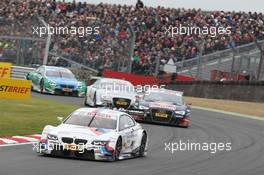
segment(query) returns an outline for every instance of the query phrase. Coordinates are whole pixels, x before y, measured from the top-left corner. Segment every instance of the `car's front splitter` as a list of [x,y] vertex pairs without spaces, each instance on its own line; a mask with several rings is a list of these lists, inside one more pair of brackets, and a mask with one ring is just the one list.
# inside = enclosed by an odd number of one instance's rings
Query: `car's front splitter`
[[97,160],[110,161],[114,160],[113,157],[114,150],[109,151],[106,146],[85,146],[85,149],[79,150],[70,150],[64,149],[66,148],[61,145],[63,145],[61,142],[61,144],[57,142],[50,142],[46,140],[42,140],[44,141],[38,143],[36,152],[42,154],[58,156],[65,157],[79,158],[82,159]]

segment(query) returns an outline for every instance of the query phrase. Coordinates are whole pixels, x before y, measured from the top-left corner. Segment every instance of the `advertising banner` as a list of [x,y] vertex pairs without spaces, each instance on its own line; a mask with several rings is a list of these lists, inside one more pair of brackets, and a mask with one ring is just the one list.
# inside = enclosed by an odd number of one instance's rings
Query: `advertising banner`
[[4,78],[0,78],[0,99],[7,99],[24,100],[29,99],[31,95],[31,81],[27,80],[11,79]]
[[0,62],[0,78],[10,78],[11,73],[11,69],[12,65],[11,63]]

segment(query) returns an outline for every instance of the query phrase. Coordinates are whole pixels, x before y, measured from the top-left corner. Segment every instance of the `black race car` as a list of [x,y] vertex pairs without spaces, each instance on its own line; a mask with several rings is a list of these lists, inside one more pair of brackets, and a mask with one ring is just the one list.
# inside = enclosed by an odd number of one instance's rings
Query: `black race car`
[[142,121],[154,123],[173,125],[178,126],[185,127],[189,127],[190,119],[189,121],[190,113],[190,105],[184,103],[183,98],[183,92],[176,91],[164,89],[154,90],[148,92],[134,105],[132,110],[127,111],[130,115],[134,117],[136,121]]

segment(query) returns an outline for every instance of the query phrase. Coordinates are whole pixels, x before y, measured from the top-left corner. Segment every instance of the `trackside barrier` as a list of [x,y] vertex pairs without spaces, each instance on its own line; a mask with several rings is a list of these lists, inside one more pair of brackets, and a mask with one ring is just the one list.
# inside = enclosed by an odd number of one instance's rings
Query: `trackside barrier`
[[163,74],[165,75],[158,76],[157,79],[159,84],[166,84],[171,83],[175,81],[193,81],[196,79],[194,78],[189,76],[177,74]]
[[192,77],[183,75],[178,75],[180,74],[175,75],[174,79],[171,77],[174,75],[170,74],[167,74],[156,77],[154,76],[148,76],[131,74],[122,72],[118,72],[109,70],[104,70],[103,73],[103,77],[111,78],[115,78],[122,79],[129,81],[134,85],[158,85],[166,83],[170,83],[174,81],[175,79],[179,81],[191,81],[196,80]]
[[24,67],[14,66],[13,67],[11,63],[3,63],[3,61],[0,65],[1,70],[0,83],[0,99],[19,100],[26,100],[30,99],[31,95],[31,81],[25,79],[27,73],[36,69],[32,68],[28,68]]
[[185,96],[205,98],[218,99],[234,100],[243,101],[260,102],[264,103],[264,81],[202,81],[199,80],[195,81],[179,81],[167,85],[168,88],[173,90],[182,91],[184,92]]
[[109,78],[113,78],[122,79],[126,80],[130,82],[134,85],[158,85],[157,79],[153,76],[147,76],[131,74],[122,72],[118,72],[109,70],[104,70],[102,74],[103,76],[104,77]]
[[35,70],[35,68],[26,67],[16,66],[12,66],[11,71],[11,78],[18,79],[25,79],[26,75],[30,72]]
[[[222,79],[227,80],[237,80],[235,81],[247,80],[246,77],[246,76],[238,74],[239,73],[233,73],[233,74],[230,72],[223,71],[217,70],[211,70],[211,79],[209,80],[218,81]],[[249,76],[248,78],[250,78]]]

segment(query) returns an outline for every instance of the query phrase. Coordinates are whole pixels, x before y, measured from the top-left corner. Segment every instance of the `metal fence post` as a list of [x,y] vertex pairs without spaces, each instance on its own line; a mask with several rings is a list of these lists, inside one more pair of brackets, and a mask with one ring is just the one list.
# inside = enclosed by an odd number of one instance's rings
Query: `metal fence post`
[[50,45],[51,41],[51,37],[50,30],[48,25],[43,19],[39,18],[38,18],[46,28],[48,32],[46,40],[45,50],[44,54],[43,65],[47,65],[49,52]]
[[261,52],[259,65],[257,75],[257,80],[261,80],[261,75],[263,64],[263,59],[264,51],[262,50]]
[[260,51],[260,58],[257,74],[257,80],[260,80],[261,78],[262,67],[263,63],[263,59],[264,51],[261,44],[260,45],[256,39],[255,41],[254,41],[256,45]]
[[16,65],[19,65],[20,63],[20,59],[21,45],[21,40],[18,40],[17,45],[18,43],[18,47],[16,55]]
[[157,76],[159,74],[160,62],[160,53],[156,56],[155,61],[155,65],[156,63],[155,67],[155,71],[154,75]]
[[235,59],[236,53],[235,55],[236,51],[235,48],[232,47],[232,60],[230,74],[231,72],[231,77],[233,80],[235,66]]
[[129,63],[127,71],[129,73],[131,73],[132,69],[132,65],[133,61],[132,63],[132,58],[134,54],[134,50],[135,46],[136,35],[134,31],[132,26],[129,24],[128,27],[132,35],[131,43],[129,51]]
[[45,50],[44,54],[43,65],[47,65],[49,52],[50,45],[51,39],[51,34],[48,34],[46,42]]
[[196,78],[199,79],[200,75],[201,63],[201,59],[203,54],[204,40],[201,41],[196,43],[197,46],[199,51],[199,54],[197,62],[197,67]]

